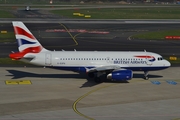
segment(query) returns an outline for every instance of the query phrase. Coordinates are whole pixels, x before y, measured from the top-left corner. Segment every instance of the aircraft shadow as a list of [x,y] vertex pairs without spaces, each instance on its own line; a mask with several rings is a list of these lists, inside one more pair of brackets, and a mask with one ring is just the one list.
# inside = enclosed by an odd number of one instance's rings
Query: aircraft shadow
[[[30,77],[45,78],[69,78],[82,79],[86,79],[86,82],[83,84],[82,85],[80,88],[86,87],[90,87],[94,86],[98,84],[99,84],[101,83],[97,83],[94,81],[95,80],[90,78],[85,74],[39,74],[27,72],[15,70],[6,70],[10,73],[12,74],[10,75],[5,75],[7,76],[11,76],[13,80],[14,79],[18,79],[26,77]],[[113,81],[109,80],[104,77],[103,78],[103,82],[108,83],[130,83],[127,81]],[[141,74],[134,73],[133,76],[133,78],[143,78],[144,76],[145,75]],[[157,75],[153,75],[149,74],[148,77],[151,78],[159,78],[164,76]]]
[[[136,73],[134,73],[133,76],[133,78],[144,78],[144,74]],[[149,74],[148,77],[151,78],[160,78],[164,76],[159,75],[155,75]]]
[[[97,85],[102,83],[96,83],[93,78],[87,78],[87,82],[86,82],[79,88],[88,87],[93,85]],[[130,83],[127,81],[112,81],[105,78],[103,78],[103,82],[106,83]]]
[[15,70],[6,70],[10,73],[12,74],[10,75],[5,75],[8,76],[13,77],[10,79],[18,79],[26,77],[30,77],[43,78],[71,78],[80,79],[84,79],[88,80],[79,88],[87,87],[91,87],[96,85],[98,84],[94,82],[93,79],[87,78],[89,77],[85,74],[39,74],[27,72]]
[[7,70],[8,72],[12,74],[13,75],[5,75],[8,76],[12,76],[12,79],[17,79],[27,77],[31,77],[46,78],[72,78],[83,79],[87,76],[84,75],[84,76],[77,74],[39,74],[27,72],[15,70]]

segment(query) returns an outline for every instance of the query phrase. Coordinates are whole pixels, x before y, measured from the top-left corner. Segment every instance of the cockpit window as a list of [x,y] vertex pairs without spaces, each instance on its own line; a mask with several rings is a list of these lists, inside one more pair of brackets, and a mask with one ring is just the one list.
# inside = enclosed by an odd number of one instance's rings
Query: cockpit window
[[158,61],[163,60],[163,58],[162,57],[158,57]]

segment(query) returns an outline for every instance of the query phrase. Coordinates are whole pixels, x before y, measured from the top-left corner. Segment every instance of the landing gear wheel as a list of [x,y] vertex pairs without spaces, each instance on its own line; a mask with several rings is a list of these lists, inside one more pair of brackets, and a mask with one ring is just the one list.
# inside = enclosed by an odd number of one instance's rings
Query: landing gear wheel
[[145,75],[144,79],[147,80],[150,78],[146,76]]
[[94,78],[95,74],[94,76],[94,73],[88,73],[88,75],[90,78]]
[[96,83],[102,83],[102,80],[98,77],[96,77],[95,80]]
[[148,71],[144,71],[144,79],[147,80],[149,79],[148,75]]

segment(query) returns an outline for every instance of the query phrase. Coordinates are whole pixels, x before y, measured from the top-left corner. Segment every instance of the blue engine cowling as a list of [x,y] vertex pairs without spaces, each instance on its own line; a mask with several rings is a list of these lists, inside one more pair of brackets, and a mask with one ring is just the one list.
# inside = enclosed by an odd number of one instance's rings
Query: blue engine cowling
[[122,69],[120,70],[116,70],[111,73],[110,72],[107,76],[107,79],[117,80],[121,81],[122,80],[128,80],[132,79],[133,75],[133,74],[132,70]]

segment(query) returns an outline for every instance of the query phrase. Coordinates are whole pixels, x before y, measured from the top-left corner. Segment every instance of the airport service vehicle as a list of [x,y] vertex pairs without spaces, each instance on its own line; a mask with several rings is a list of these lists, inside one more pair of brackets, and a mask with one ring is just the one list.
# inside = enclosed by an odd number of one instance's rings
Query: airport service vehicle
[[30,11],[30,6],[26,6],[25,9],[26,11]]
[[167,60],[163,59],[161,55],[151,52],[141,51],[143,52],[136,51],[132,52],[128,51],[114,52],[110,52],[104,51],[106,52],[90,51],[50,51],[44,48],[33,35],[23,23],[19,21],[16,21],[12,22],[14,28],[15,34],[16,40],[17,38],[19,52],[12,53],[9,55],[12,59],[25,61],[30,63],[32,64],[49,67],[64,70],[69,70],[77,72],[82,72],[87,73],[89,77],[94,78],[96,82],[103,82],[102,80],[102,76],[106,76],[107,79],[118,81],[130,80],[133,76],[133,71],[144,71],[144,78],[148,80],[148,71],[162,70],[163,69],[170,67],[170,64]]

